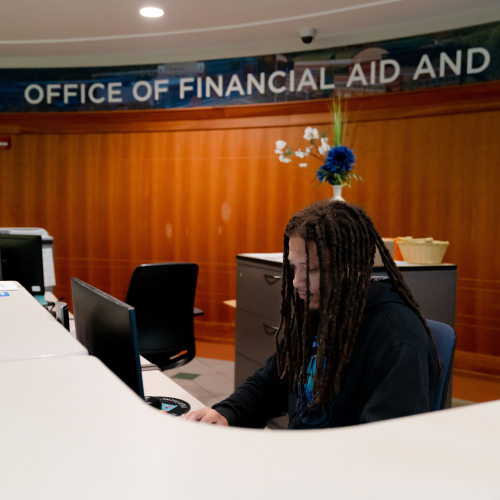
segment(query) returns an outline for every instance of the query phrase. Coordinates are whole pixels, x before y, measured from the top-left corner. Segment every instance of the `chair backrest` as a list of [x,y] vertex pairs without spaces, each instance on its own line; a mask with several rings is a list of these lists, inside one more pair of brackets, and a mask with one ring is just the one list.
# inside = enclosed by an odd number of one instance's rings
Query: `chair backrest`
[[453,361],[456,343],[456,335],[454,331],[449,325],[435,321],[427,320],[427,323],[432,333],[442,365],[443,371],[442,376],[438,379],[435,390],[435,402],[434,409],[439,410],[445,408],[448,390],[452,374]]
[[193,311],[198,271],[198,264],[190,263],[161,263],[139,265],[133,272],[125,302],[135,308],[139,343],[139,350],[141,354],[149,354],[180,351],[194,347]]

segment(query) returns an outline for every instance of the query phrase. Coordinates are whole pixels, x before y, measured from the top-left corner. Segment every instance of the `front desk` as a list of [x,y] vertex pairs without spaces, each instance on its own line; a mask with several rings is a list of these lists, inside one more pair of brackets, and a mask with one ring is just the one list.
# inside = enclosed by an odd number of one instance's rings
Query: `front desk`
[[0,362],[24,359],[35,359],[41,357],[55,357],[73,355],[88,355],[87,349],[68,333],[63,326],[56,322],[53,316],[37,302],[29,292],[20,285],[18,289],[8,291],[6,295],[0,296]]
[[186,422],[159,413],[142,402],[97,360],[89,355],[0,363],[0,421],[2,425],[2,453],[0,457],[0,486],[2,497],[11,500],[89,500],[136,500],[140,498],[158,498],[246,500],[304,499],[316,495],[325,498],[376,500],[466,499],[497,500],[500,489],[500,401],[379,423],[334,430],[275,432],[230,428]]
[[[159,412],[148,406],[93,356],[74,354],[43,356],[0,362],[0,421],[2,425],[0,464],[0,497],[12,500],[96,500],[136,500],[140,498],[158,498],[246,500],[304,499],[313,497],[370,500],[472,499],[498,500],[500,491],[500,401],[354,427],[313,431],[267,432],[260,430],[231,428],[187,422]],[[160,384],[160,377],[173,384],[157,370],[144,373],[145,390],[149,394],[147,377]],[[8,335],[15,324],[6,324],[1,316],[0,336]],[[41,306],[33,300],[24,315],[38,314]],[[32,335],[46,336],[47,328],[33,326]],[[63,328],[53,320],[54,332]],[[151,385],[155,393],[160,387]]]

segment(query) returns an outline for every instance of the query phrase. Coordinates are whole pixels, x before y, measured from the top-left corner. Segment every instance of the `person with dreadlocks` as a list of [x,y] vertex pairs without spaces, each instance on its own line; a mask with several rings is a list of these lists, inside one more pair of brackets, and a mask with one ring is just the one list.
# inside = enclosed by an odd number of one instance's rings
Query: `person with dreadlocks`
[[[252,376],[225,401],[182,416],[186,420],[245,427],[263,427],[269,419],[289,413],[289,429],[303,429],[347,426],[432,411],[435,384],[442,371],[434,340],[418,305],[368,215],[360,207],[344,202],[325,200],[311,204],[293,216],[286,227],[284,238],[281,320],[276,337],[276,353]],[[376,248],[380,253],[388,278],[378,280],[371,277]]]

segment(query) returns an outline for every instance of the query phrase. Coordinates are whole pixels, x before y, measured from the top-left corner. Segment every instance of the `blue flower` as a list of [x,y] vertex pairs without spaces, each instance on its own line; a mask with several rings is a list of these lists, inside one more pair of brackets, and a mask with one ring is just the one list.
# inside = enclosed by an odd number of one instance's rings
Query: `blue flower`
[[353,169],[353,165],[355,162],[355,157],[352,150],[344,146],[337,146],[329,150],[326,157],[325,164],[318,169],[316,175],[317,179],[321,182],[327,182],[332,185],[340,185],[345,183],[349,183],[349,179],[353,174],[348,173]]
[[[352,150],[344,146],[339,146],[332,148],[328,151],[325,163],[320,169],[333,174],[339,174],[346,173],[353,169],[353,165],[355,162],[355,157]],[[317,177],[320,178],[319,171]]]
[[332,184],[334,183],[328,178],[330,173],[325,170],[324,166],[322,166],[317,172],[316,176],[319,181],[322,182],[327,181]]

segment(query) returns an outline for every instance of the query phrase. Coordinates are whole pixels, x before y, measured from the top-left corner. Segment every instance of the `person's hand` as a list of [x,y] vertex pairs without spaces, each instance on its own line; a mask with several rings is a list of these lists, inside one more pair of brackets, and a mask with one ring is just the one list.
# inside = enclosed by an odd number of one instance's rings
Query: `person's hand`
[[186,420],[206,423],[220,425],[229,426],[227,419],[221,415],[215,410],[205,405],[205,407],[199,410],[193,411],[183,415],[179,418]]

